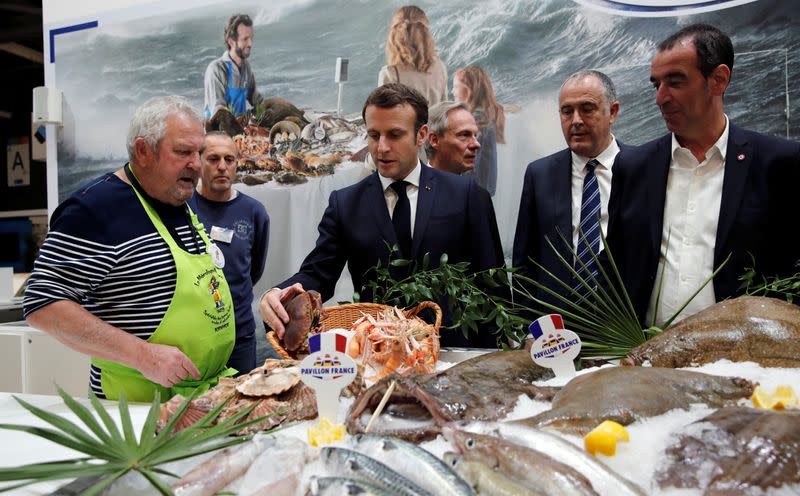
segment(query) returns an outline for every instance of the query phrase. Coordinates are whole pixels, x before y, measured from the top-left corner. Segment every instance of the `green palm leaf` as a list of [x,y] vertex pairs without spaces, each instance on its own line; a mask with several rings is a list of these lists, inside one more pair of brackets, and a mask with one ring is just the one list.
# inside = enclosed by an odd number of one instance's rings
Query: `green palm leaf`
[[[598,270],[598,276],[591,275],[584,263],[577,256],[571,242],[558,230],[559,236],[569,256],[564,257],[549,238],[546,242],[569,273],[570,280],[563,281],[536,261],[530,260],[536,267],[565,291],[561,292],[555,291],[541,282],[517,273],[513,274],[511,284],[512,292],[519,294],[535,304],[537,308],[522,307],[522,311],[536,316],[552,312],[562,314],[567,320],[570,328],[583,339],[581,355],[620,358],[662,329],[653,326],[645,331],[641,327],[602,229],[600,233],[605,260],[601,261],[600,257],[589,247],[590,252]],[[667,321],[664,327],[668,327],[678,315],[727,263],[729,256],[701,286]],[[555,303],[546,302],[532,294],[529,288],[553,297]],[[583,241],[589,245],[583,232],[579,232]],[[579,267],[574,267],[571,260],[577,260]],[[659,280],[658,293],[659,298],[662,284]],[[572,281],[577,281],[578,289],[573,286]]]
[[[90,394],[90,401],[97,414],[103,422],[106,428],[106,431],[109,435],[112,441],[120,442],[123,440],[116,424],[97,398],[94,394]],[[154,401],[158,401],[159,395],[157,392]],[[59,388],[59,394],[67,394]]]
[[173,494],[170,488],[158,475],[175,476],[157,466],[249,441],[250,437],[228,437],[240,430],[263,421],[273,414],[242,422],[257,407],[257,403],[214,425],[227,402],[223,402],[193,425],[176,433],[173,429],[197,393],[193,394],[183,402],[161,431],[155,434],[160,405],[158,392],[152,403],[139,436],[135,433],[127,401],[121,396],[118,405],[122,432],[100,401],[92,394],[90,401],[100,421],[84,406],[57,387],[58,392],[67,407],[81,421],[80,425],[64,417],[51,413],[15,397],[19,404],[35,416],[47,423],[49,427],[42,427],[0,423],[0,429],[27,432],[83,454],[72,459],[30,464],[18,467],[0,468],[0,482],[19,482],[0,488],[0,492],[14,490],[34,483],[83,477],[99,477],[98,481],[82,494],[99,494],[121,477],[132,471],[140,472],[161,494]]
[[118,402],[118,408],[126,444],[133,453],[138,452],[138,443],[134,432],[129,410],[127,401],[124,393],[121,393]]
[[108,442],[112,439],[107,432],[103,430],[103,429],[88,409],[69,395],[61,388],[56,386],[59,395],[71,411],[75,413],[78,417],[95,435],[99,439],[104,442]]

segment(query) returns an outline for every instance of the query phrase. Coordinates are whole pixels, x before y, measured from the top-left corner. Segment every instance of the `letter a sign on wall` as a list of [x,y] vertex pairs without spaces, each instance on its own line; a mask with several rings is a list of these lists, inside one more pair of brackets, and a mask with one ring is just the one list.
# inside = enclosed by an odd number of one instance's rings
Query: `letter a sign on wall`
[[30,185],[30,166],[29,147],[27,137],[13,138],[9,139],[7,147],[7,168],[8,186],[10,187]]

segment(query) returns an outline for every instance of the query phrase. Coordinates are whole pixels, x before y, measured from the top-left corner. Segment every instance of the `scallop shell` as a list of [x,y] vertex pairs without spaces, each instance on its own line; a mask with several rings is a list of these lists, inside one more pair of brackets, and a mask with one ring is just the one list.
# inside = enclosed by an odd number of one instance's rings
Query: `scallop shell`
[[278,368],[269,374],[255,374],[236,386],[237,391],[246,396],[264,397],[279,394],[290,389],[300,381],[300,371],[299,367]]
[[264,363],[258,370],[268,373],[281,368],[294,368],[298,367],[300,363],[298,360],[286,359],[277,359],[267,358]]
[[301,128],[295,122],[284,120],[275,124],[270,130],[270,142],[274,144],[276,141],[278,133],[283,137],[284,133],[286,135],[284,140],[289,139],[289,136],[293,134],[295,138],[301,135]]

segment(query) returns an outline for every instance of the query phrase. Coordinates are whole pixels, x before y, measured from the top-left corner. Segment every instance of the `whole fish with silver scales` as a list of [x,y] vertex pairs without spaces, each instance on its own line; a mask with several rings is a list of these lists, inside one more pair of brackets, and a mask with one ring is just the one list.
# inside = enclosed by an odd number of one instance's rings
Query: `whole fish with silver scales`
[[354,496],[393,496],[393,493],[383,488],[361,480],[345,477],[312,477],[309,483],[309,488],[305,496],[339,496],[343,495]]
[[321,450],[320,458],[328,474],[335,476],[352,478],[364,481],[382,488],[391,494],[398,496],[430,496],[434,494],[420,487],[410,480],[384,464],[362,453],[350,449],[335,447],[326,447]]
[[471,496],[475,494],[471,487],[449,466],[440,459],[421,447],[404,440],[380,436],[358,434],[351,439],[351,443],[354,449],[386,464],[421,487],[439,496]]

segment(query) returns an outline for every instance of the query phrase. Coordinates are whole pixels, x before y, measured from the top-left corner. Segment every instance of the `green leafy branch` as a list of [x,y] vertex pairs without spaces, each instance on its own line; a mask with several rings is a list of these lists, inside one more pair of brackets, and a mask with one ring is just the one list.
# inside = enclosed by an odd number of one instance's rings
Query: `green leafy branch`
[[742,283],[739,289],[744,290],[745,294],[753,296],[768,296],[772,297],[785,298],[787,302],[792,303],[797,299],[800,300],[800,259],[795,263],[796,271],[795,273],[786,277],[776,277],[778,276],[767,277],[756,272],[755,265],[755,258],[750,253],[751,266],[747,267],[745,273],[738,278]]
[[262,421],[267,417],[237,423],[250,414],[256,403],[215,425],[214,424],[227,402],[223,402],[191,426],[175,432],[176,425],[197,393],[186,399],[157,435],[156,430],[160,409],[159,393],[155,396],[139,436],[134,433],[130,412],[125,397],[121,395],[118,405],[122,431],[118,427],[106,409],[93,394],[90,398],[94,413],[57,386],[57,391],[66,405],[82,424],[78,424],[62,416],[48,412],[16,397],[17,402],[32,414],[47,423],[48,428],[13,424],[0,424],[0,429],[26,432],[79,452],[85,456],[65,460],[30,464],[18,467],[0,468],[0,482],[22,482],[0,488],[0,492],[10,491],[33,483],[82,477],[99,477],[99,481],[82,493],[89,496],[99,494],[124,475],[132,471],[139,472],[162,494],[170,495],[173,491],[158,475],[178,477],[158,466],[249,441],[250,437],[227,437],[244,428]]
[[[430,300],[445,304],[453,320],[450,329],[459,329],[465,337],[471,332],[478,333],[480,327],[489,326],[502,330],[497,337],[498,342],[504,345],[509,338],[519,343],[527,331],[527,323],[507,298],[497,295],[509,288],[509,273],[514,270],[502,267],[475,272],[471,271],[468,262],[448,263],[448,254],[442,254],[437,267],[431,269],[431,258],[429,253],[424,254],[420,266],[414,261],[398,258],[399,246],[389,246],[390,254],[388,265],[380,262],[371,270],[374,274],[364,286],[361,293],[354,293],[353,300],[358,303],[362,294],[372,294],[372,301],[384,304],[407,308],[417,305],[421,301]],[[397,280],[392,272],[405,268],[404,275]]]

